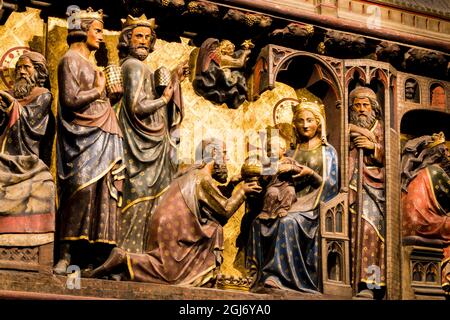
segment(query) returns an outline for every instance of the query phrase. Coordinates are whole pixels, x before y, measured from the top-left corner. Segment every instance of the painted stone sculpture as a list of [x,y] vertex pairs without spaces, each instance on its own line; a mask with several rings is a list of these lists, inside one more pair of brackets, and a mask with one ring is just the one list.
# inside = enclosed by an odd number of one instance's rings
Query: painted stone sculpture
[[39,53],[27,51],[18,60],[15,69],[15,80],[13,89],[9,92],[0,91],[0,115],[1,119],[0,130],[0,234],[11,233],[17,234],[28,233],[47,233],[55,231],[55,185],[48,167],[42,159],[43,153],[50,151],[45,147],[47,141],[53,141],[53,137],[49,136],[49,119],[52,115],[51,110],[52,95],[48,89],[44,87],[48,79],[48,72],[46,59]]
[[235,48],[234,44],[227,40],[222,40],[220,43],[218,39],[213,38],[209,38],[203,42],[198,51],[197,57],[194,55],[192,59],[196,59],[195,68],[195,74],[193,80],[193,87],[198,94],[217,104],[225,103],[230,108],[235,109],[245,101],[247,93],[247,84],[242,69],[245,65],[251,52],[253,45],[249,40],[245,41],[242,45],[242,50],[235,52]]
[[122,133],[115,114],[106,95],[104,74],[89,60],[90,53],[98,49],[103,39],[103,15],[101,11],[95,12],[90,8],[85,11],[80,11],[80,28],[69,28],[68,41],[69,49],[60,60],[58,66],[58,79],[59,93],[57,162],[58,170],[60,208],[60,259],[55,268],[56,274],[65,274],[68,265],[75,263],[79,265],[99,263],[94,258],[100,257],[99,253],[91,255],[84,250],[80,258],[77,262],[73,256],[76,245],[86,244],[89,249],[94,249],[94,244],[104,244],[106,252],[117,243],[117,220],[121,195],[121,179],[123,179],[123,163]]
[[171,180],[177,169],[177,165],[175,157],[177,140],[171,134],[181,123],[183,116],[183,109],[180,84],[184,77],[184,70],[181,66],[172,77],[169,71],[163,67],[153,73],[144,61],[152,50],[156,39],[154,31],[155,19],[147,19],[145,15],[138,18],[130,16],[124,21],[123,28],[118,46],[122,73],[124,92],[119,108],[118,116],[123,132],[125,173],[124,188],[124,202],[119,223],[119,246],[130,252],[139,253],[145,252],[148,234],[150,219],[163,193],[167,190]]

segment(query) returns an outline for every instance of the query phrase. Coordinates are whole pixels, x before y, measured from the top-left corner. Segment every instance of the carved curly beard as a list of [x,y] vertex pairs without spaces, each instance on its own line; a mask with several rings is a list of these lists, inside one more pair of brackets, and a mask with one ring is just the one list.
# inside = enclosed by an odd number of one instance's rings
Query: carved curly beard
[[350,114],[350,123],[351,123],[360,127],[368,129],[371,129],[376,120],[376,115],[374,111],[372,110],[367,116],[366,118],[361,118],[359,117],[357,112],[355,111],[351,111]]
[[[143,61],[148,57],[149,53],[149,47],[140,45],[142,46],[131,46],[129,47],[129,51],[130,55],[140,60],[141,61]],[[141,50],[144,49],[146,50]]]
[[23,76],[21,77],[15,81],[13,89],[14,95],[14,97],[18,99],[22,99],[28,96],[36,85],[36,77],[34,76]]

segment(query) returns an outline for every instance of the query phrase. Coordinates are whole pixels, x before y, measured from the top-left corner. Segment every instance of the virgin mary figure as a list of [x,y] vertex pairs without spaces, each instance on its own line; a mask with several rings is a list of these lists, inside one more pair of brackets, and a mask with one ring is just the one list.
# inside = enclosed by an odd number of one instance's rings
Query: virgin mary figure
[[294,180],[297,200],[288,211],[287,216],[274,220],[264,220],[257,217],[252,223],[249,240],[246,251],[246,267],[256,279],[253,289],[267,287],[315,293],[319,292],[319,205],[321,201],[327,202],[338,194],[338,160],[335,148],[327,142],[324,106],[316,102],[302,101],[293,108],[293,119],[292,124],[297,141],[287,155],[293,158],[300,164],[311,169],[307,175],[296,174],[299,178]]

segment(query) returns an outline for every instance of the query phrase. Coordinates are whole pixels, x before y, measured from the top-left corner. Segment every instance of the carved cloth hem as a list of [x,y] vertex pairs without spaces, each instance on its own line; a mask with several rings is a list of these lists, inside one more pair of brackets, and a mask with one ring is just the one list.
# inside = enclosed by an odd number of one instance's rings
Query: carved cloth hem
[[[403,222],[402,229],[403,236],[419,236],[430,239],[439,239],[445,242],[450,242],[450,217],[447,212],[450,212],[450,198],[449,194],[450,186],[450,178],[440,166],[436,165],[432,165],[419,171],[417,175],[408,186],[408,192],[402,194],[402,204]],[[444,248],[444,258],[441,263],[442,275],[442,284],[450,282],[450,244]]]
[[114,185],[122,181],[115,181],[110,171],[106,175],[102,177],[96,182],[80,190],[67,200],[61,201],[61,205],[59,211],[62,220],[60,239],[66,241],[86,240],[92,243],[97,242],[112,244],[117,243],[117,218],[120,211],[117,201],[111,191],[115,189]]
[[337,155],[335,149],[330,145],[323,145],[319,148],[316,148],[294,152],[294,158],[298,163],[308,166],[321,176],[323,181],[320,187],[314,189],[306,182],[296,180],[297,200],[290,208],[287,216],[274,220],[264,220],[257,218],[251,223],[251,231],[246,250],[246,267],[256,273],[255,285],[263,285],[267,281],[275,282],[278,287],[306,292],[317,292],[319,288],[319,243],[318,239],[319,219],[319,209],[317,205],[320,201],[327,202],[338,194],[338,176]]
[[223,227],[217,222],[204,216],[204,205],[211,205],[199,200],[199,193],[206,192],[202,188],[202,183],[198,182],[200,177],[193,171],[175,180],[163,197],[151,220],[150,227],[149,250],[144,254],[128,253],[128,269],[131,277],[134,281],[193,286],[199,286],[210,280],[215,269],[220,266],[222,260],[223,242]]
[[14,155],[0,154],[0,233],[27,233],[50,232],[55,230],[55,185],[53,179],[46,165],[36,155]]
[[[120,105],[118,117],[123,133],[124,163],[127,169],[124,184],[124,206],[119,223],[119,246],[131,253],[142,253],[148,251],[146,246],[150,220],[162,196],[167,189],[177,168],[176,161],[176,150],[170,133],[177,128],[183,116],[183,108],[179,84],[175,85],[173,98],[173,102],[168,103],[158,96],[155,87],[154,75],[146,64],[130,56],[121,61],[121,65],[125,90]],[[137,115],[136,110],[145,110],[145,114]]]

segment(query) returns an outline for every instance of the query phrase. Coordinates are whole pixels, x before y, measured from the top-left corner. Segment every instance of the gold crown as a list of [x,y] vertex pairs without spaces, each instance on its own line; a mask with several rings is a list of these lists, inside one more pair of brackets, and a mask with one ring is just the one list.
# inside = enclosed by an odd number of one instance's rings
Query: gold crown
[[130,15],[128,15],[126,19],[121,19],[122,23],[122,29],[132,26],[141,26],[148,27],[152,29],[156,28],[155,27],[155,20],[154,18],[148,19],[144,14],[137,18],[136,18]]
[[85,10],[80,10],[78,14],[78,17],[83,20],[88,19],[94,19],[99,21],[103,23],[103,10],[101,9],[97,10],[99,11],[94,11],[93,8],[89,7]]
[[446,142],[444,133],[443,132],[439,132],[432,135],[432,141],[428,144],[427,144],[425,148],[429,149],[441,144],[445,143]]
[[254,279],[250,277],[238,277],[230,275],[226,275],[219,273],[217,276],[216,287],[220,289],[229,289],[236,290],[249,291],[252,286],[254,282]]

